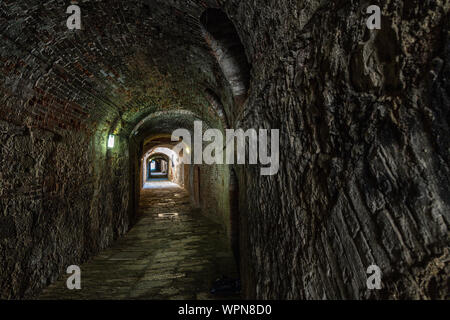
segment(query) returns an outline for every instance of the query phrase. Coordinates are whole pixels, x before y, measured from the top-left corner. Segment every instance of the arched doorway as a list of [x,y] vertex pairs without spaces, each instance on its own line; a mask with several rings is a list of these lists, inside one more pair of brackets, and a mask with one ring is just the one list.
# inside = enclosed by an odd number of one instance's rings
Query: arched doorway
[[169,159],[166,158],[161,156],[157,156],[149,158],[147,165],[148,169],[147,170],[147,181],[149,181],[157,179],[168,179],[169,177]]

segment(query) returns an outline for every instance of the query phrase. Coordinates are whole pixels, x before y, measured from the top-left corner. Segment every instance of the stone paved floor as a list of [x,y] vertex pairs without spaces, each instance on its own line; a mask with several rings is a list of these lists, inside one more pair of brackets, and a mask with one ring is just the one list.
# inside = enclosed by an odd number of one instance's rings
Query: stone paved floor
[[39,299],[202,299],[238,299],[238,296],[214,296],[209,293],[213,281],[222,275],[236,278],[236,269],[224,230],[191,208],[187,193],[179,187],[162,189],[145,189],[141,197],[140,210],[141,218],[128,234],[119,240],[111,247],[81,266],[81,290],[68,290],[65,283],[68,275],[64,274],[58,281],[43,291]]
[[145,189],[149,189],[168,188],[172,188],[177,187],[177,184],[174,183],[164,179],[153,179],[153,181],[145,183],[143,188]]

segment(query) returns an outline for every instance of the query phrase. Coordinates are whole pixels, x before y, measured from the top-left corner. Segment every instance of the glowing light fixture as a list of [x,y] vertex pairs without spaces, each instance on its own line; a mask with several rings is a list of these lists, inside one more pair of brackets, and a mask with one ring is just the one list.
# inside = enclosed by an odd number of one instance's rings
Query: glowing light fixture
[[108,148],[111,149],[114,147],[115,143],[115,136],[111,134],[110,134],[108,138]]
[[186,150],[187,154],[190,154],[190,148],[188,147],[186,147]]

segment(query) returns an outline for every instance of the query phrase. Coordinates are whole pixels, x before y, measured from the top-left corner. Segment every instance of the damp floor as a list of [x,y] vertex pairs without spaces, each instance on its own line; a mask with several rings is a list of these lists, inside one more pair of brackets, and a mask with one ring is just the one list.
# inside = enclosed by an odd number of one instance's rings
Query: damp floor
[[236,268],[225,232],[219,225],[209,220],[191,207],[187,192],[176,185],[165,185],[161,188],[148,187],[142,191],[139,212],[140,218],[137,224],[123,237],[107,249],[86,263],[81,265],[81,290],[68,290],[65,282],[70,275],[63,274],[59,280],[44,290],[38,299],[110,299],[114,300],[131,299],[201,300],[216,299],[239,299],[239,295],[212,295],[210,291],[215,280],[223,275],[233,278],[237,277]]

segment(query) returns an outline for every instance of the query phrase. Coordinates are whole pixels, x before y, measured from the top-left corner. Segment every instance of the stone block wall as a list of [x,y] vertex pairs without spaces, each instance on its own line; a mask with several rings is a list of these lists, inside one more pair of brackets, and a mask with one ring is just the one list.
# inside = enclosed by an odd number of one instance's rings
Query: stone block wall
[[31,297],[44,287],[52,282],[72,264],[79,264],[109,245],[128,230],[129,225],[128,210],[128,162],[126,141],[118,141],[117,149],[113,151],[106,151],[106,139],[102,135],[87,137],[81,133],[68,132],[65,136],[46,130],[10,124],[4,121],[0,121],[0,282],[0,295],[2,299]]
[[222,225],[230,236],[230,217],[229,194],[229,167],[226,165],[202,165],[200,168],[201,175],[200,190],[200,201],[202,213],[214,221]]

